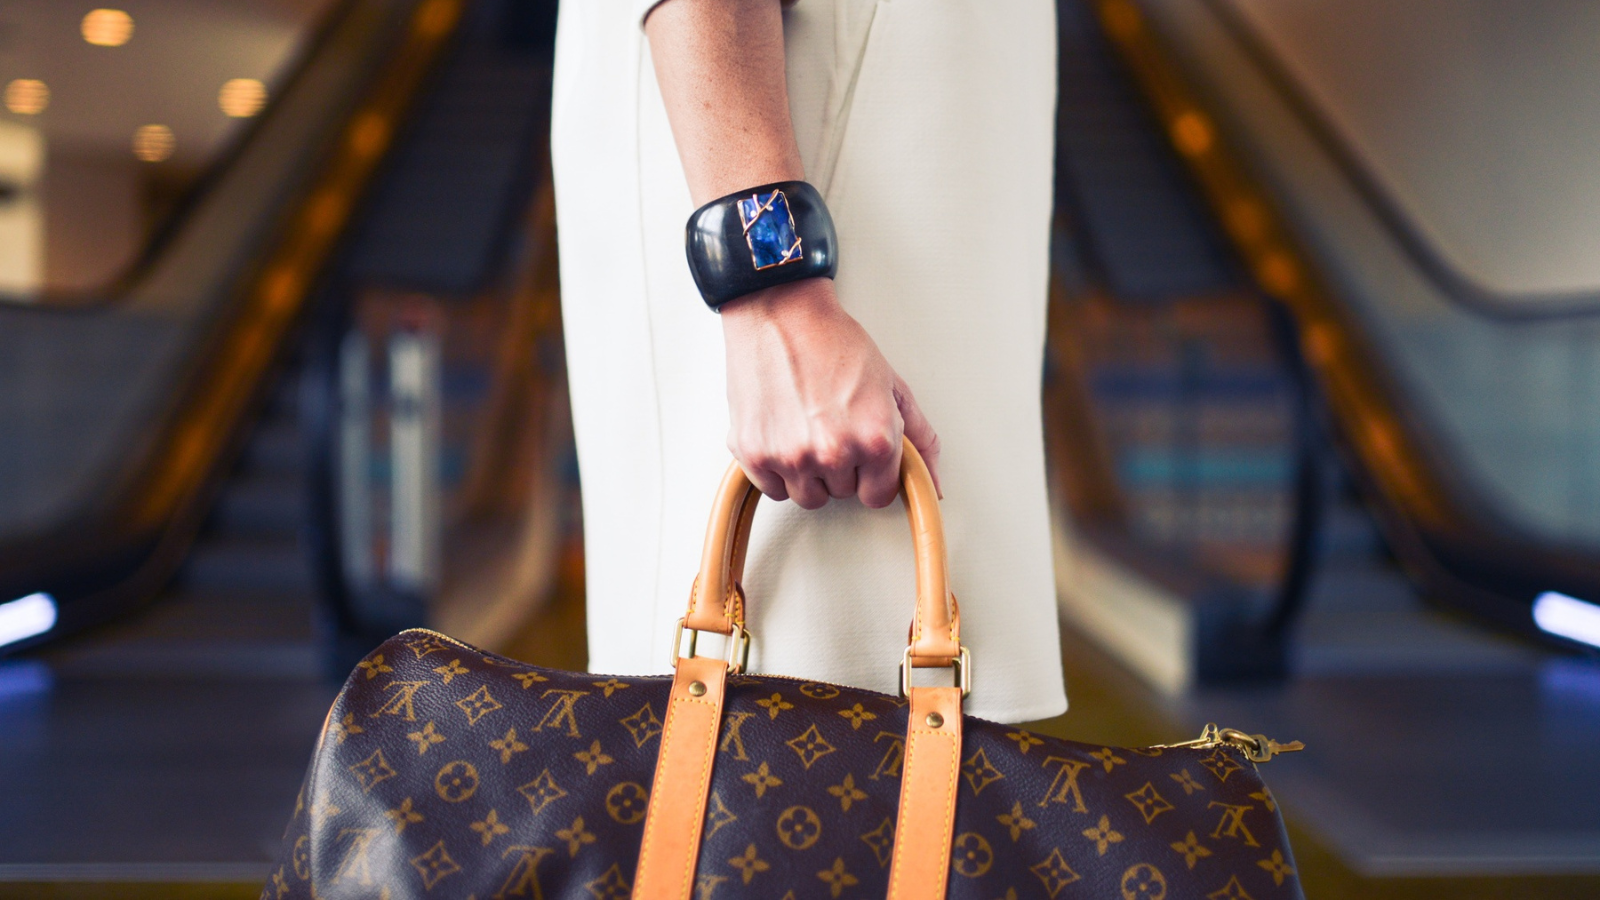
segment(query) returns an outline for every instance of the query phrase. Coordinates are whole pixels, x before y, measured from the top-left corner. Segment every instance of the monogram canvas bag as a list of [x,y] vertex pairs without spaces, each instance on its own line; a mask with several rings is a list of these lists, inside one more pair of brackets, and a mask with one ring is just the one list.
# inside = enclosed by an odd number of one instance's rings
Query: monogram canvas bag
[[[1198,740],[1168,747],[1118,748],[1069,742],[961,715],[971,673],[955,602],[946,587],[942,526],[929,472],[907,442],[901,480],[917,558],[917,606],[902,664],[902,696],[742,671],[749,644],[739,577],[758,493],[735,465],[721,486],[670,677],[616,677],[542,669],[478,650],[431,631],[407,630],[360,662],[330,712],[264,898],[490,898],[700,900],[851,898],[1002,900],[1081,898],[1261,900],[1302,897],[1282,820],[1254,764],[1291,747],[1210,725]],[[912,668],[946,668],[955,683],[947,688],[912,685]],[[697,637],[705,631],[726,636],[725,658],[696,656]]]

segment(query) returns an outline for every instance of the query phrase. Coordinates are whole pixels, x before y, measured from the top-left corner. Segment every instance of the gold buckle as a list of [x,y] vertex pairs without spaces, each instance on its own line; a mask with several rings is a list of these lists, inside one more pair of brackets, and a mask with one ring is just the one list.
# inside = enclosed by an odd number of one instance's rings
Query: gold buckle
[[[955,684],[960,687],[963,699],[971,692],[971,667],[970,654],[966,645],[960,645],[959,657],[950,660],[950,667],[955,669]],[[904,698],[908,697],[912,686],[911,681],[911,649],[910,645],[905,650],[900,668],[900,696]]]
[[[727,635],[727,651],[723,659],[727,664],[729,672],[736,674],[741,672],[747,667],[751,641],[750,635],[742,626],[735,624],[731,635]],[[672,654],[672,665],[675,669],[678,660],[685,657],[681,652],[684,631],[690,632],[687,657],[695,657],[699,630],[686,627],[686,618],[680,618],[674,630],[675,639]]]

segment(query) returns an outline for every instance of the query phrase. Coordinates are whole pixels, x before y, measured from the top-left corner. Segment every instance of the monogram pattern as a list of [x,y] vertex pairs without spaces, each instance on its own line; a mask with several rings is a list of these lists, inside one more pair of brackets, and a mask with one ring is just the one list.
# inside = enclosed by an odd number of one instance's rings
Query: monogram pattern
[[[392,638],[359,665],[334,704],[287,833],[282,857],[262,893],[264,900],[415,897],[625,900],[630,894],[670,687],[667,677],[618,678],[540,669],[462,646],[429,632],[411,631]],[[1126,900],[1272,900],[1302,896],[1277,807],[1251,762],[1232,748],[1109,748],[1054,739],[967,717],[947,896],[964,900],[1119,898]],[[907,712],[904,700],[871,692],[768,676],[729,678],[695,887],[697,900],[865,898],[884,897],[894,841]]]

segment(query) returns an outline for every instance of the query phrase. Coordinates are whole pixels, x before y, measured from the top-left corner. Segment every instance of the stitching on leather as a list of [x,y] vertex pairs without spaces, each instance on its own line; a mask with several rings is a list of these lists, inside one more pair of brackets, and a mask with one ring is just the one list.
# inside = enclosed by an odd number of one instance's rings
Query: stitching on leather
[[700,704],[711,708],[713,717],[712,727],[709,731],[709,738],[702,751],[702,760],[696,793],[702,812],[690,825],[691,834],[694,839],[689,842],[692,851],[687,855],[677,896],[688,897],[701,843],[699,833],[702,829],[704,799],[704,793],[709,790],[710,769],[714,758],[717,734],[720,716],[717,709],[718,704],[711,701],[689,697],[680,697],[674,702]]
[[[919,738],[941,738],[951,741],[953,751],[957,735],[913,728],[908,735],[904,765],[906,776],[902,782],[902,798],[914,804],[916,795],[911,789],[911,775],[918,771],[912,765]],[[946,794],[942,821],[946,826],[944,830],[953,831],[953,807],[955,800],[956,779],[959,772],[959,752],[953,752],[946,768],[947,776],[944,780],[948,787]],[[903,878],[902,863],[908,842],[904,841],[897,815],[894,856],[891,866],[888,894],[889,900],[896,900],[896,886]],[[910,710],[914,716],[917,710]]]
[[[677,717],[672,715],[672,706],[681,703],[699,704],[712,707],[715,715],[717,703],[688,697],[671,697],[669,701],[667,720],[663,727],[662,742],[656,773],[658,780],[662,773],[660,760],[669,758],[668,749],[677,725]],[[653,804],[647,816],[641,848],[635,875],[635,888],[639,882],[639,875],[648,873],[647,864],[655,831],[661,825]],[[703,753],[700,784],[709,792],[708,777],[717,737],[715,726],[707,743],[707,752]],[[692,877],[693,865],[697,862],[699,841],[695,840],[696,853],[690,857],[689,865],[685,867],[680,885],[679,896],[687,897],[687,886]],[[660,787],[659,783],[653,786],[651,797],[652,805]],[[721,721],[716,721],[712,725],[719,726]]]

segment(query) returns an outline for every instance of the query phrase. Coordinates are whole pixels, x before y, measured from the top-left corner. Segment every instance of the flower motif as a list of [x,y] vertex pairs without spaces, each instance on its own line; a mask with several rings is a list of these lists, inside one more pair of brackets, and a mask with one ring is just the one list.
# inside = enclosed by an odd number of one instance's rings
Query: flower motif
[[1082,834],[1096,844],[1098,855],[1104,856],[1110,845],[1124,840],[1124,836],[1111,828],[1108,815],[1102,815],[1096,827],[1084,830]]
[[381,673],[394,672],[393,668],[385,663],[385,655],[379,652],[368,659],[363,660],[357,664],[357,668],[364,671],[367,680],[371,680]]
[[445,736],[438,732],[433,721],[428,721],[421,731],[412,732],[407,735],[408,739],[416,743],[419,755],[423,755],[434,745],[442,743],[446,740]]
[[1187,867],[1192,870],[1199,859],[1211,856],[1212,851],[1199,843],[1194,832],[1189,830],[1184,841],[1171,843],[1170,847],[1184,856]]
[[1011,838],[1014,842],[1019,840],[1023,832],[1034,828],[1037,824],[1025,815],[1020,801],[1014,803],[1013,810],[1009,813],[998,816],[996,820],[1009,829]]
[[794,708],[793,704],[784,700],[780,694],[775,692],[768,698],[755,701],[757,705],[767,709],[770,720],[775,720],[780,712]]
[[1205,790],[1203,786],[1191,776],[1186,768],[1179,773],[1173,774],[1169,776],[1183,788],[1186,796],[1192,795],[1196,791],[1200,791]]
[[1041,738],[1029,732],[1020,730],[1019,731],[1007,733],[1006,737],[1011,740],[1017,742],[1019,749],[1022,754],[1026,755],[1033,746],[1043,745],[1045,742]]
[[770,864],[758,857],[756,845],[751,843],[743,854],[731,858],[727,861],[740,871],[743,884],[748,885],[757,873],[766,871],[771,868]]
[[782,780],[770,774],[768,763],[763,761],[755,772],[745,774],[742,779],[754,786],[757,798],[761,798],[769,787],[774,787],[783,784]]
[[1126,764],[1126,760],[1118,756],[1111,748],[1107,747],[1089,754],[1092,757],[1100,761],[1107,773],[1111,772],[1117,765]]
[[479,833],[484,846],[488,846],[498,835],[509,832],[509,828],[500,821],[496,810],[491,808],[484,820],[474,822],[469,825],[471,830]]
[[592,686],[603,689],[604,697],[609,698],[616,691],[629,688],[630,685],[615,678],[614,676],[604,681],[592,682]]
[[588,750],[575,752],[574,757],[586,765],[586,774],[593,775],[600,766],[614,763],[614,758],[602,752],[600,741],[595,739]]
[[432,671],[440,674],[445,685],[449,685],[455,676],[469,674],[469,670],[461,665],[460,659],[452,659],[449,663],[436,667]]
[[858,884],[859,880],[847,871],[842,858],[836,857],[834,864],[829,869],[817,871],[817,877],[829,885],[831,898],[839,898],[845,888]]
[[1296,870],[1286,862],[1280,850],[1274,849],[1270,859],[1264,859],[1257,862],[1257,866],[1265,870],[1272,876],[1275,886],[1281,886],[1285,878],[1296,874]]
[[1151,823],[1159,814],[1176,808],[1157,793],[1152,782],[1147,782],[1140,790],[1123,795],[1137,807],[1147,824]]
[[511,727],[503,738],[490,741],[488,746],[500,752],[502,764],[508,764],[514,754],[525,751],[529,748],[527,744],[518,740],[517,730]]
[[852,774],[847,773],[842,783],[837,785],[831,786],[827,789],[830,794],[840,799],[843,812],[848,812],[852,804],[857,801],[866,799],[868,795],[855,786]]
[[876,719],[877,715],[864,709],[862,703],[855,703],[852,708],[838,711],[839,715],[849,720],[854,730],[858,730],[864,722]]
[[570,827],[558,830],[555,835],[557,839],[567,843],[569,851],[569,856],[574,857],[580,848],[584,845],[594,843],[597,839],[594,834],[586,830],[582,816],[577,816]]

